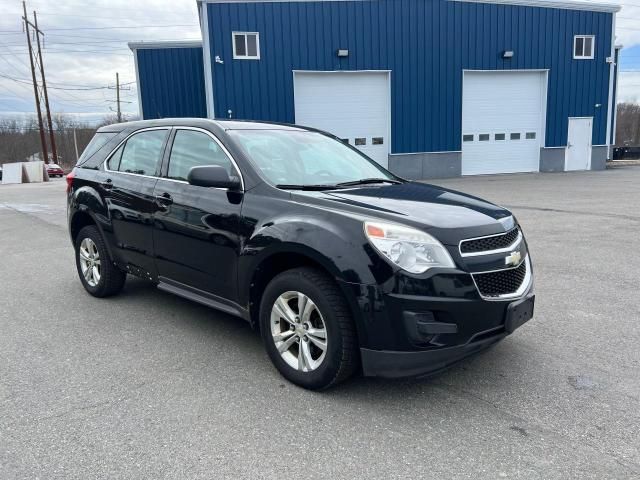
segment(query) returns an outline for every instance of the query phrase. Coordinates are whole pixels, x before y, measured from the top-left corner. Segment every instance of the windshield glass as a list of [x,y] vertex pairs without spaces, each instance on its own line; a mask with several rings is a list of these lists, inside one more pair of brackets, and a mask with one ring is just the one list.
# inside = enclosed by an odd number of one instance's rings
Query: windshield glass
[[317,132],[281,130],[234,130],[227,132],[243,149],[248,157],[270,182],[276,185],[330,185],[367,179],[395,180],[394,176],[373,161],[339,141]]

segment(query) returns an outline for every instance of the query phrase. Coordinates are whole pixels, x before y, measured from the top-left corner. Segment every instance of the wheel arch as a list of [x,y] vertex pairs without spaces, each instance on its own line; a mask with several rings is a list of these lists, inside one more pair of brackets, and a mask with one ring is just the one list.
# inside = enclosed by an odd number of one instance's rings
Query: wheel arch
[[75,248],[76,239],[79,233],[85,226],[95,226],[103,237],[111,261],[115,261],[111,245],[109,243],[106,238],[105,233],[101,224],[95,217],[95,214],[85,205],[80,205],[72,215],[69,222],[69,231],[72,242]]
[[359,336],[361,332],[361,317],[357,300],[353,292],[343,280],[341,273],[331,261],[318,252],[303,245],[290,244],[283,245],[279,248],[261,256],[260,260],[256,262],[251,272],[250,279],[246,293],[249,307],[249,318],[251,325],[254,329],[259,330],[259,323],[260,305],[264,291],[269,282],[279,274],[292,269],[302,267],[314,268],[323,272],[335,281],[343,295],[355,324]]
[[97,227],[97,223],[93,217],[88,211],[84,210],[77,210],[73,215],[70,222],[69,228],[71,239],[74,244],[81,229],[87,226],[93,225]]

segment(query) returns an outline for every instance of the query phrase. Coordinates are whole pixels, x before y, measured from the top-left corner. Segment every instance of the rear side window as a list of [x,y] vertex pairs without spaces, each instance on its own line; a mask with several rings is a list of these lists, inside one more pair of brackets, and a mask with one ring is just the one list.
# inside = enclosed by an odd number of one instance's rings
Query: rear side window
[[110,170],[141,175],[154,176],[162,155],[162,148],[167,134],[167,130],[156,130],[144,131],[133,135],[122,145],[116,150],[109,160],[107,165]]
[[220,146],[212,137],[205,133],[191,130],[178,130],[175,135],[170,155],[167,177],[171,179],[186,181],[189,171],[192,167],[210,165],[216,165],[224,167],[231,176],[236,175],[235,168],[229,158],[225,153]]
[[78,160],[77,164],[80,165],[84,163],[88,160],[109,141],[114,138],[118,134],[115,132],[97,132],[86,147]]

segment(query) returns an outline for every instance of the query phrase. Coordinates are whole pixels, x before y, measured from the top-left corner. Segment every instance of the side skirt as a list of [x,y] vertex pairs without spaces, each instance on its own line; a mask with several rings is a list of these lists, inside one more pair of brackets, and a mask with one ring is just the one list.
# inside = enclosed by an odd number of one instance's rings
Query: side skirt
[[180,296],[187,299],[210,307],[228,314],[240,317],[250,322],[250,316],[248,310],[233,302],[210,293],[161,276],[157,287],[161,290]]

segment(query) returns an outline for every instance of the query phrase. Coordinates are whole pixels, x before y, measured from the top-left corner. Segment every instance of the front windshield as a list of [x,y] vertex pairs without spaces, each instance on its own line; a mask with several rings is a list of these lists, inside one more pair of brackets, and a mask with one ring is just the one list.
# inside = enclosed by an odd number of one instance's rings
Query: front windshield
[[317,132],[282,130],[233,130],[228,132],[243,149],[248,157],[270,182],[276,185],[331,185],[368,179],[397,180],[392,174],[371,160],[337,140]]

